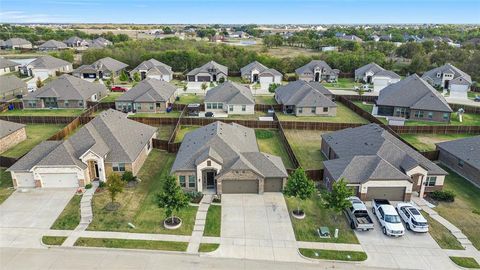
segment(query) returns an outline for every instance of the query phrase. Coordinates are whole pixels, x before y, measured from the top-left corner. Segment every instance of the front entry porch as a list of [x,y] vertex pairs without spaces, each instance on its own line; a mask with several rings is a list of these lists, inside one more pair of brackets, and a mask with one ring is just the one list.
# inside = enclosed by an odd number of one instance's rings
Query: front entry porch
[[216,177],[217,173],[216,170],[212,169],[207,169],[202,171],[202,193],[207,194],[216,194],[217,190],[217,182]]

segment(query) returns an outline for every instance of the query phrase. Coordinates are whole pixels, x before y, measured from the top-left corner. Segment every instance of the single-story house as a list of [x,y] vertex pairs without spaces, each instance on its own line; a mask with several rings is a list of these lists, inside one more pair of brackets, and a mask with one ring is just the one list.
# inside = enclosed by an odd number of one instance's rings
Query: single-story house
[[344,33],[342,33],[344,34],[336,37],[342,40],[356,42],[361,42],[359,43],[363,42],[363,40],[357,36],[355,35],[348,35]]
[[324,80],[327,81],[337,80],[340,71],[336,69],[332,69],[327,63],[321,60],[313,60],[305,65],[301,67],[296,69],[295,72],[300,80],[309,81],[314,81],[319,82]]
[[5,41],[5,48],[8,49],[32,49],[32,47],[33,47],[31,42],[22,38],[11,38]]
[[46,56],[41,56],[36,59],[28,64],[23,68],[22,73],[29,76],[33,76],[35,78],[40,78],[42,81],[50,77],[54,77],[60,74],[65,73],[69,73],[73,71],[72,63],[66,61],[49,55],[44,55]]
[[126,171],[131,171],[133,175],[137,175],[152,148],[152,139],[156,137],[156,128],[128,119],[126,114],[111,109],[102,112],[65,141],[44,141],[35,147],[7,170],[11,172],[14,188],[44,187],[48,188],[82,187],[94,180],[107,181],[109,175],[113,172],[121,174]]
[[57,50],[67,49],[68,48],[66,44],[60,41],[54,40],[49,40],[39,46],[38,45],[38,49],[42,51]]
[[83,65],[79,67],[73,71],[73,75],[80,78],[89,79],[95,79],[99,78],[100,79],[109,78],[112,74],[115,76],[119,76],[120,74],[128,65],[124,63],[114,59],[110,57],[106,57],[96,61],[90,65]]
[[21,142],[27,139],[25,125],[13,122],[2,120],[0,118],[0,153],[2,153]]
[[30,93],[23,98],[23,108],[81,108],[83,109],[87,107],[87,101],[97,101],[104,97],[108,94],[107,88],[102,84],[83,80],[67,74],[65,74],[43,86],[35,91]]
[[221,82],[222,80],[226,81],[228,76],[228,67],[219,64],[214,61],[211,61],[198,68],[196,68],[191,71],[187,73],[187,82]]
[[400,81],[401,77],[397,74],[395,72],[383,69],[382,67],[375,63],[370,63],[355,70],[355,80],[364,82],[369,84],[373,84],[373,90],[377,93],[384,88],[389,85]]
[[249,34],[243,31],[236,31],[232,33],[229,33],[228,37],[229,36],[231,38],[248,38],[250,37]]
[[2,57],[0,57],[0,75],[3,75],[8,73],[15,72],[19,70],[20,64],[18,63]]
[[480,136],[471,137],[439,143],[437,143],[436,148],[439,152],[438,160],[443,164],[476,185],[480,187]]
[[252,94],[250,89],[242,85],[228,81],[217,86],[209,90],[206,95],[204,103],[205,103],[205,112],[220,112],[230,114],[255,114],[254,106],[255,108],[255,102]]
[[4,76],[0,76],[0,100],[3,101],[8,101],[15,98],[19,95],[25,95],[28,93],[27,90],[27,85],[24,81],[13,75],[6,75]]
[[126,92],[115,100],[115,105],[117,110],[121,110],[126,112],[130,112],[134,110],[137,112],[150,112],[155,113],[162,112],[166,112],[167,108],[171,107],[175,100],[176,96],[176,87],[168,82],[155,79],[147,78]]
[[77,48],[85,48],[89,46],[89,41],[85,39],[80,38],[77,36],[73,36],[64,41],[64,42],[68,47]]
[[5,49],[6,44],[4,40],[0,40],[0,48],[1,50]]
[[277,103],[283,105],[283,109],[284,113],[291,114],[298,116],[311,116],[315,115],[326,116],[335,116],[337,106],[334,101],[334,94],[331,92],[318,82],[309,82],[301,80],[297,80],[286,85],[278,87],[275,92],[275,99]]
[[442,89],[450,91],[450,97],[455,97],[467,99],[467,94],[472,84],[472,80],[470,76],[464,72],[449,63],[444,65],[433,69],[428,71],[423,74],[422,78],[434,87],[438,87]]
[[110,41],[102,37],[99,37],[90,41],[88,41],[89,45],[87,46],[90,48],[104,48],[108,46],[113,45],[114,44]]
[[333,183],[343,178],[355,191],[358,197],[363,200],[384,199],[395,201],[409,201],[413,192],[417,193],[421,198],[426,193],[442,189],[447,172],[434,163],[423,156],[377,124],[370,124],[354,128],[349,128],[322,135],[321,151],[328,160],[324,162],[324,172],[323,179],[326,186],[330,189]]
[[228,124],[217,121],[206,126],[201,127],[185,135],[170,173],[176,177],[179,184],[184,190],[201,192],[205,193],[212,192],[217,194],[238,193],[249,193],[280,192],[284,187],[288,174],[280,157],[260,152],[256,140],[254,129],[234,123]]
[[449,122],[452,110],[446,100],[440,93],[418,75],[414,74],[398,82],[385,87],[380,93],[376,103],[377,114],[383,116],[390,116],[401,117],[406,119],[428,121]]
[[241,77],[247,80],[252,83],[271,84],[273,83],[280,84],[282,80],[282,74],[274,69],[268,68],[259,62],[255,61],[241,68]]
[[168,82],[173,79],[173,72],[171,67],[153,58],[149,60],[144,61],[131,71],[130,75],[132,78],[135,73],[139,73],[142,80],[148,78],[152,78]]

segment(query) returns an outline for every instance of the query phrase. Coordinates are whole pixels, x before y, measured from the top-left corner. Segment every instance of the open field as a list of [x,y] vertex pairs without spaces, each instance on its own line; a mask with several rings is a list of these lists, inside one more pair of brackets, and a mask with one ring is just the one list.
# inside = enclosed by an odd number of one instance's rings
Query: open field
[[325,158],[321,152],[321,135],[327,132],[322,131],[306,130],[285,130],[285,134],[294,152],[302,167],[307,170],[310,169],[322,169]]
[[434,145],[437,143],[454,140],[468,137],[475,136],[468,134],[400,134],[401,137],[414,146],[420,151],[430,151],[435,150],[436,146]]
[[255,131],[259,148],[261,152],[263,152],[281,157],[285,167],[288,168],[293,168],[293,165],[281,140],[280,135],[278,130],[257,129]]
[[294,121],[317,122],[328,122],[333,123],[331,122],[340,123],[363,123],[367,124],[369,122],[348,108],[340,102],[336,102],[337,106],[337,111],[336,116],[332,117],[328,116],[302,116],[298,117],[294,115],[288,115],[281,113],[277,113],[277,116],[280,121]]

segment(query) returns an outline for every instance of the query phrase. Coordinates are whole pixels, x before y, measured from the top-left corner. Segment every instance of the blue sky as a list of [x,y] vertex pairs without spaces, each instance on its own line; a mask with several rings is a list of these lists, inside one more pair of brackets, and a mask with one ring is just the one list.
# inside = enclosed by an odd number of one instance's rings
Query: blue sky
[[0,0],[0,21],[20,23],[41,22],[103,23],[295,23],[302,24],[371,23],[480,23],[480,0],[325,0],[242,0],[238,1],[220,0],[42,0]]

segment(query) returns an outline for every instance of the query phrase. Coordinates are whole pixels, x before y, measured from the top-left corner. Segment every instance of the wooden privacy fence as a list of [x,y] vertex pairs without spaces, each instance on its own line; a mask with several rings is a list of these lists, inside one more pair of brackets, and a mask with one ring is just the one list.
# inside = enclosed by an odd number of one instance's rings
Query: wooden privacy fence
[[13,122],[25,124],[66,124],[71,122],[78,117],[72,116],[22,116],[4,115],[0,115],[0,119]]
[[395,133],[400,134],[410,134],[408,133],[415,134],[460,134],[464,133],[471,134],[476,134],[476,135],[480,134],[480,126],[389,126]]
[[203,126],[219,121],[226,123],[233,123],[233,122],[244,126],[252,128],[261,128],[265,129],[278,128],[278,124],[277,121],[271,121],[249,120],[226,119],[208,118],[202,118],[186,117],[181,119],[180,121],[182,125],[196,125]]
[[274,114],[274,118],[278,124],[278,128],[280,136],[282,143],[284,146],[288,156],[291,161],[294,168],[296,168],[300,167],[300,163],[287,139],[286,134],[285,136],[284,130],[282,126],[282,124],[278,119],[275,113]]

